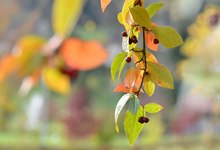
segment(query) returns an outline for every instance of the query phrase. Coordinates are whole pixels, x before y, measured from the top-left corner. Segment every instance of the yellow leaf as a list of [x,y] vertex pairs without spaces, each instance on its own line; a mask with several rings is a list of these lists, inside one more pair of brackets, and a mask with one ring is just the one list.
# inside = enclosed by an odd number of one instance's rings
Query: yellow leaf
[[130,26],[127,21],[129,19],[127,18],[131,16],[129,12],[129,9],[131,6],[132,8],[136,0],[125,0],[122,10],[121,15],[122,20],[123,24],[125,27],[126,31],[127,31],[131,28],[131,24]]
[[101,4],[102,12],[104,12],[107,6],[110,4],[111,0],[100,0]]
[[45,67],[43,71],[43,78],[45,83],[48,88],[55,92],[62,94],[64,94],[64,95],[69,93],[70,91],[71,86],[70,84],[70,80],[67,76],[63,74],[58,70],[56,68],[50,67]]
[[55,0],[54,2],[53,9],[52,24],[54,32],[60,36],[64,37],[68,35],[77,23],[79,16],[82,10],[83,2],[83,0]]
[[122,13],[120,13],[122,12],[118,13],[117,18],[120,24],[123,24]]
[[154,83],[155,82],[158,86],[165,88],[174,89],[173,79],[171,74],[167,67],[161,64],[149,61],[147,61],[147,66],[150,77]]
[[155,90],[155,85],[150,79],[148,76],[145,76],[144,80],[144,84],[142,85],[144,85],[144,89],[147,94],[147,95],[151,97],[153,94]]
[[135,23],[148,29],[149,28],[151,27],[151,21],[147,11],[144,7],[138,6],[134,7],[133,7],[129,9],[133,19]]
[[16,61],[15,66],[16,70],[20,75],[24,76],[32,74],[34,70],[40,66],[43,63],[44,59],[44,58],[41,52],[43,46],[45,45],[46,41],[43,37],[35,35],[27,35],[18,40],[15,51],[13,51],[13,54],[15,54]]

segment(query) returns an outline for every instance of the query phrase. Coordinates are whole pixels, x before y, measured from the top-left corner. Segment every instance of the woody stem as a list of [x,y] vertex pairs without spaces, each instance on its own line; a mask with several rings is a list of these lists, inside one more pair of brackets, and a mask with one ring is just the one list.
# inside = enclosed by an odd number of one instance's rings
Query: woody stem
[[139,93],[143,84],[146,72],[147,67],[146,56],[146,48],[145,33],[145,29],[146,28],[142,27],[143,33],[142,31],[143,36],[142,40],[143,38],[143,47],[142,52],[143,56],[144,70],[141,82],[140,86],[138,90]]

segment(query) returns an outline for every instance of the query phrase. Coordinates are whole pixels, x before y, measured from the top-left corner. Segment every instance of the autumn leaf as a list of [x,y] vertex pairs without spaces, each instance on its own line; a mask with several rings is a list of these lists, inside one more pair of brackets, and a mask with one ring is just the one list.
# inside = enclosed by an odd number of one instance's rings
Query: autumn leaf
[[143,113],[143,107],[139,107],[138,112],[137,110],[136,114],[133,114],[128,110],[126,113],[124,121],[124,129],[127,136],[131,145],[135,144],[134,143],[141,131],[144,126],[144,124],[139,123],[138,120],[140,117],[145,117],[145,113]]
[[153,33],[148,31],[146,31],[145,34],[146,43],[148,48],[152,50],[157,51],[158,49],[158,44],[155,44],[154,41],[155,37]]
[[151,21],[147,11],[144,7],[138,6],[134,7],[132,7],[129,9],[132,16],[132,19],[133,17],[135,23],[148,29],[149,28],[151,27]]
[[110,4],[111,0],[100,0],[101,4],[102,13],[103,12],[104,12],[107,6]]
[[144,110],[149,113],[156,113],[162,110],[163,108],[164,107],[156,103],[149,103],[144,106]]
[[147,95],[150,97],[152,96],[155,90],[155,85],[151,80],[149,76],[145,76],[143,85],[144,87],[144,89]]
[[60,94],[64,94],[65,95],[69,93],[70,91],[71,86],[70,83],[70,79],[65,75],[61,73],[58,69],[51,67],[48,66],[43,69],[43,76],[44,82],[49,89]]
[[183,40],[179,33],[173,28],[172,27],[164,26],[154,26],[152,31],[158,39],[160,43],[164,46],[168,48],[174,48],[183,44]]
[[123,82],[117,86],[114,90],[114,92],[121,92],[130,93],[134,93],[138,91],[138,87],[140,84],[140,80],[138,80],[138,78],[140,74],[140,70],[138,69],[130,68],[127,72],[125,78]]
[[116,56],[115,57],[111,65],[111,76],[114,81],[116,74],[120,69],[123,64],[122,64],[124,60],[125,62],[125,58],[127,54],[126,52],[122,52],[120,53]]
[[0,63],[0,71],[1,69],[0,74],[0,82],[1,82],[7,78],[7,76],[8,76],[14,71],[16,64],[16,58],[13,56],[9,54],[4,55],[2,58],[1,56]]
[[[144,68],[144,62],[142,56],[143,58],[143,53],[140,53],[139,50],[137,51],[138,50],[137,49],[133,49],[138,52],[136,52],[134,54],[134,61],[136,65],[136,67],[140,69]],[[158,61],[156,57],[151,53],[148,51],[146,51],[146,61],[150,61],[153,62],[158,63]]]
[[127,32],[128,31],[129,31],[131,27],[131,25],[130,25],[132,22],[133,21],[129,12],[129,8],[133,7],[134,4],[136,0],[125,0],[122,8],[122,12],[118,14],[118,21],[122,24],[123,24]]
[[27,35],[21,38],[17,41],[15,50],[13,52],[15,58],[16,56],[16,64],[15,62],[16,68],[17,73],[22,76],[30,75],[37,69],[42,65],[45,59],[42,53],[42,49],[46,42],[47,42],[46,39],[40,36],[34,35]]
[[154,82],[159,86],[164,88],[173,89],[174,87],[173,79],[171,74],[167,67],[161,64],[148,61],[147,63],[148,67],[147,66],[149,74],[152,81]]
[[104,48],[103,48],[101,44],[95,41],[83,41],[79,39],[75,38],[68,38],[70,39],[66,39],[61,47],[60,52],[61,55],[67,65],[73,69],[84,70],[89,70],[94,69],[98,67],[103,64],[106,59],[107,59],[108,55]]
[[156,3],[153,3],[149,5],[148,6],[146,9],[151,19],[160,9],[161,8],[162,8],[164,4],[160,2]]
[[54,0],[52,18],[52,25],[54,32],[58,35],[62,37],[64,37],[68,36],[76,24],[82,10],[83,2],[85,0]]

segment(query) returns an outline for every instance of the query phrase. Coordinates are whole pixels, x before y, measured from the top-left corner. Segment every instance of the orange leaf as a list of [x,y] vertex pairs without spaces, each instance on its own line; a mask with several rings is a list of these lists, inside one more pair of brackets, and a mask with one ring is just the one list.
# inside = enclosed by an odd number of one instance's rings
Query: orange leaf
[[107,58],[107,53],[101,45],[101,44],[95,41],[83,41],[79,39],[75,38],[70,38],[66,40],[65,40],[61,48],[61,55],[64,60],[65,63],[70,67],[74,69],[83,70],[89,70],[94,69],[102,65]]
[[126,74],[125,79],[125,80],[114,89],[114,92],[120,92],[131,93],[135,93],[137,92],[140,85],[141,81],[139,77],[140,77],[141,70],[137,69],[136,71],[134,68],[130,68]]
[[124,83],[119,84],[113,91],[116,92],[121,92],[130,93],[130,89],[127,87],[126,87]]
[[136,71],[133,67],[131,68],[130,68],[126,74],[124,82],[126,86],[130,89],[133,87],[134,87],[136,79]]
[[15,68],[16,62],[16,58],[13,56],[9,54],[7,54],[1,58],[0,63],[0,71],[1,69],[0,74],[0,81],[6,80],[4,79],[13,72]]
[[104,12],[107,6],[110,4],[111,0],[100,0],[101,4],[102,13],[103,12]]
[[[143,54],[138,52],[137,52],[135,53],[134,54],[134,62],[136,63],[136,67],[140,69],[143,69],[144,68],[144,64],[143,59],[140,63],[140,61],[142,58]],[[158,61],[156,57],[151,53],[148,51],[146,51],[146,61],[150,61],[153,62],[158,63]]]
[[158,49],[158,44],[154,44],[154,41],[155,37],[153,33],[151,32],[145,32],[145,37],[148,48],[152,50],[157,51]]
[[146,61],[150,61],[153,62],[158,63],[158,61],[156,57],[151,53],[150,53],[148,50],[146,54],[147,56]]

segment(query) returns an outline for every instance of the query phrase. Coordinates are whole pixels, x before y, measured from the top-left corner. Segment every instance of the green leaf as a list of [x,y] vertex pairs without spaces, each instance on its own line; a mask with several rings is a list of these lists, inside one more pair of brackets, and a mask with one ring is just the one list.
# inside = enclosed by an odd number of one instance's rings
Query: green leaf
[[164,26],[156,26],[153,28],[153,32],[158,39],[161,44],[168,48],[173,48],[179,46],[183,44],[183,40],[179,33],[173,28],[172,27]]
[[155,84],[151,81],[149,76],[145,76],[143,85],[144,87],[144,89],[148,96],[151,97],[153,94],[155,90]]
[[120,76],[123,70],[126,63],[126,60],[124,59],[121,64],[120,67],[118,75],[118,81],[120,78]]
[[129,9],[132,16],[136,24],[137,24],[146,28],[150,28],[151,26],[151,21],[147,11],[144,7],[136,6],[137,7],[133,7]]
[[135,94],[134,98],[129,101],[129,105],[128,108],[129,106],[129,110],[132,114],[136,114],[140,106],[140,101],[136,95]]
[[144,106],[144,110],[149,113],[156,113],[162,110],[163,108],[164,107],[156,103],[149,103]]
[[170,89],[174,89],[173,79],[171,74],[169,70],[164,65],[156,63],[149,61],[147,61],[147,63],[148,67],[147,65],[148,70],[151,80],[157,84],[157,85],[161,87]]
[[64,37],[68,36],[76,24],[81,13],[83,4],[83,0],[55,0],[53,5],[52,22],[52,26],[55,33],[60,36]]
[[156,3],[153,3],[149,5],[148,6],[146,9],[151,19],[161,8],[162,8],[164,4],[160,2]]
[[131,93],[126,93],[128,94],[123,95],[119,101],[118,102],[115,109],[115,129],[118,134],[119,132],[119,128],[117,122],[119,115],[122,109],[126,103],[130,98],[132,95]]
[[131,145],[135,144],[134,143],[141,131],[144,126],[144,124],[139,123],[138,120],[140,117],[145,116],[145,113],[143,113],[143,107],[139,107],[139,108],[136,114],[133,114],[128,110],[126,113],[124,121],[124,128],[126,135],[128,138]]
[[120,69],[123,62],[124,61],[127,54],[126,52],[122,52],[118,54],[114,59],[111,65],[111,76],[114,81],[115,77],[116,74],[119,70]]

